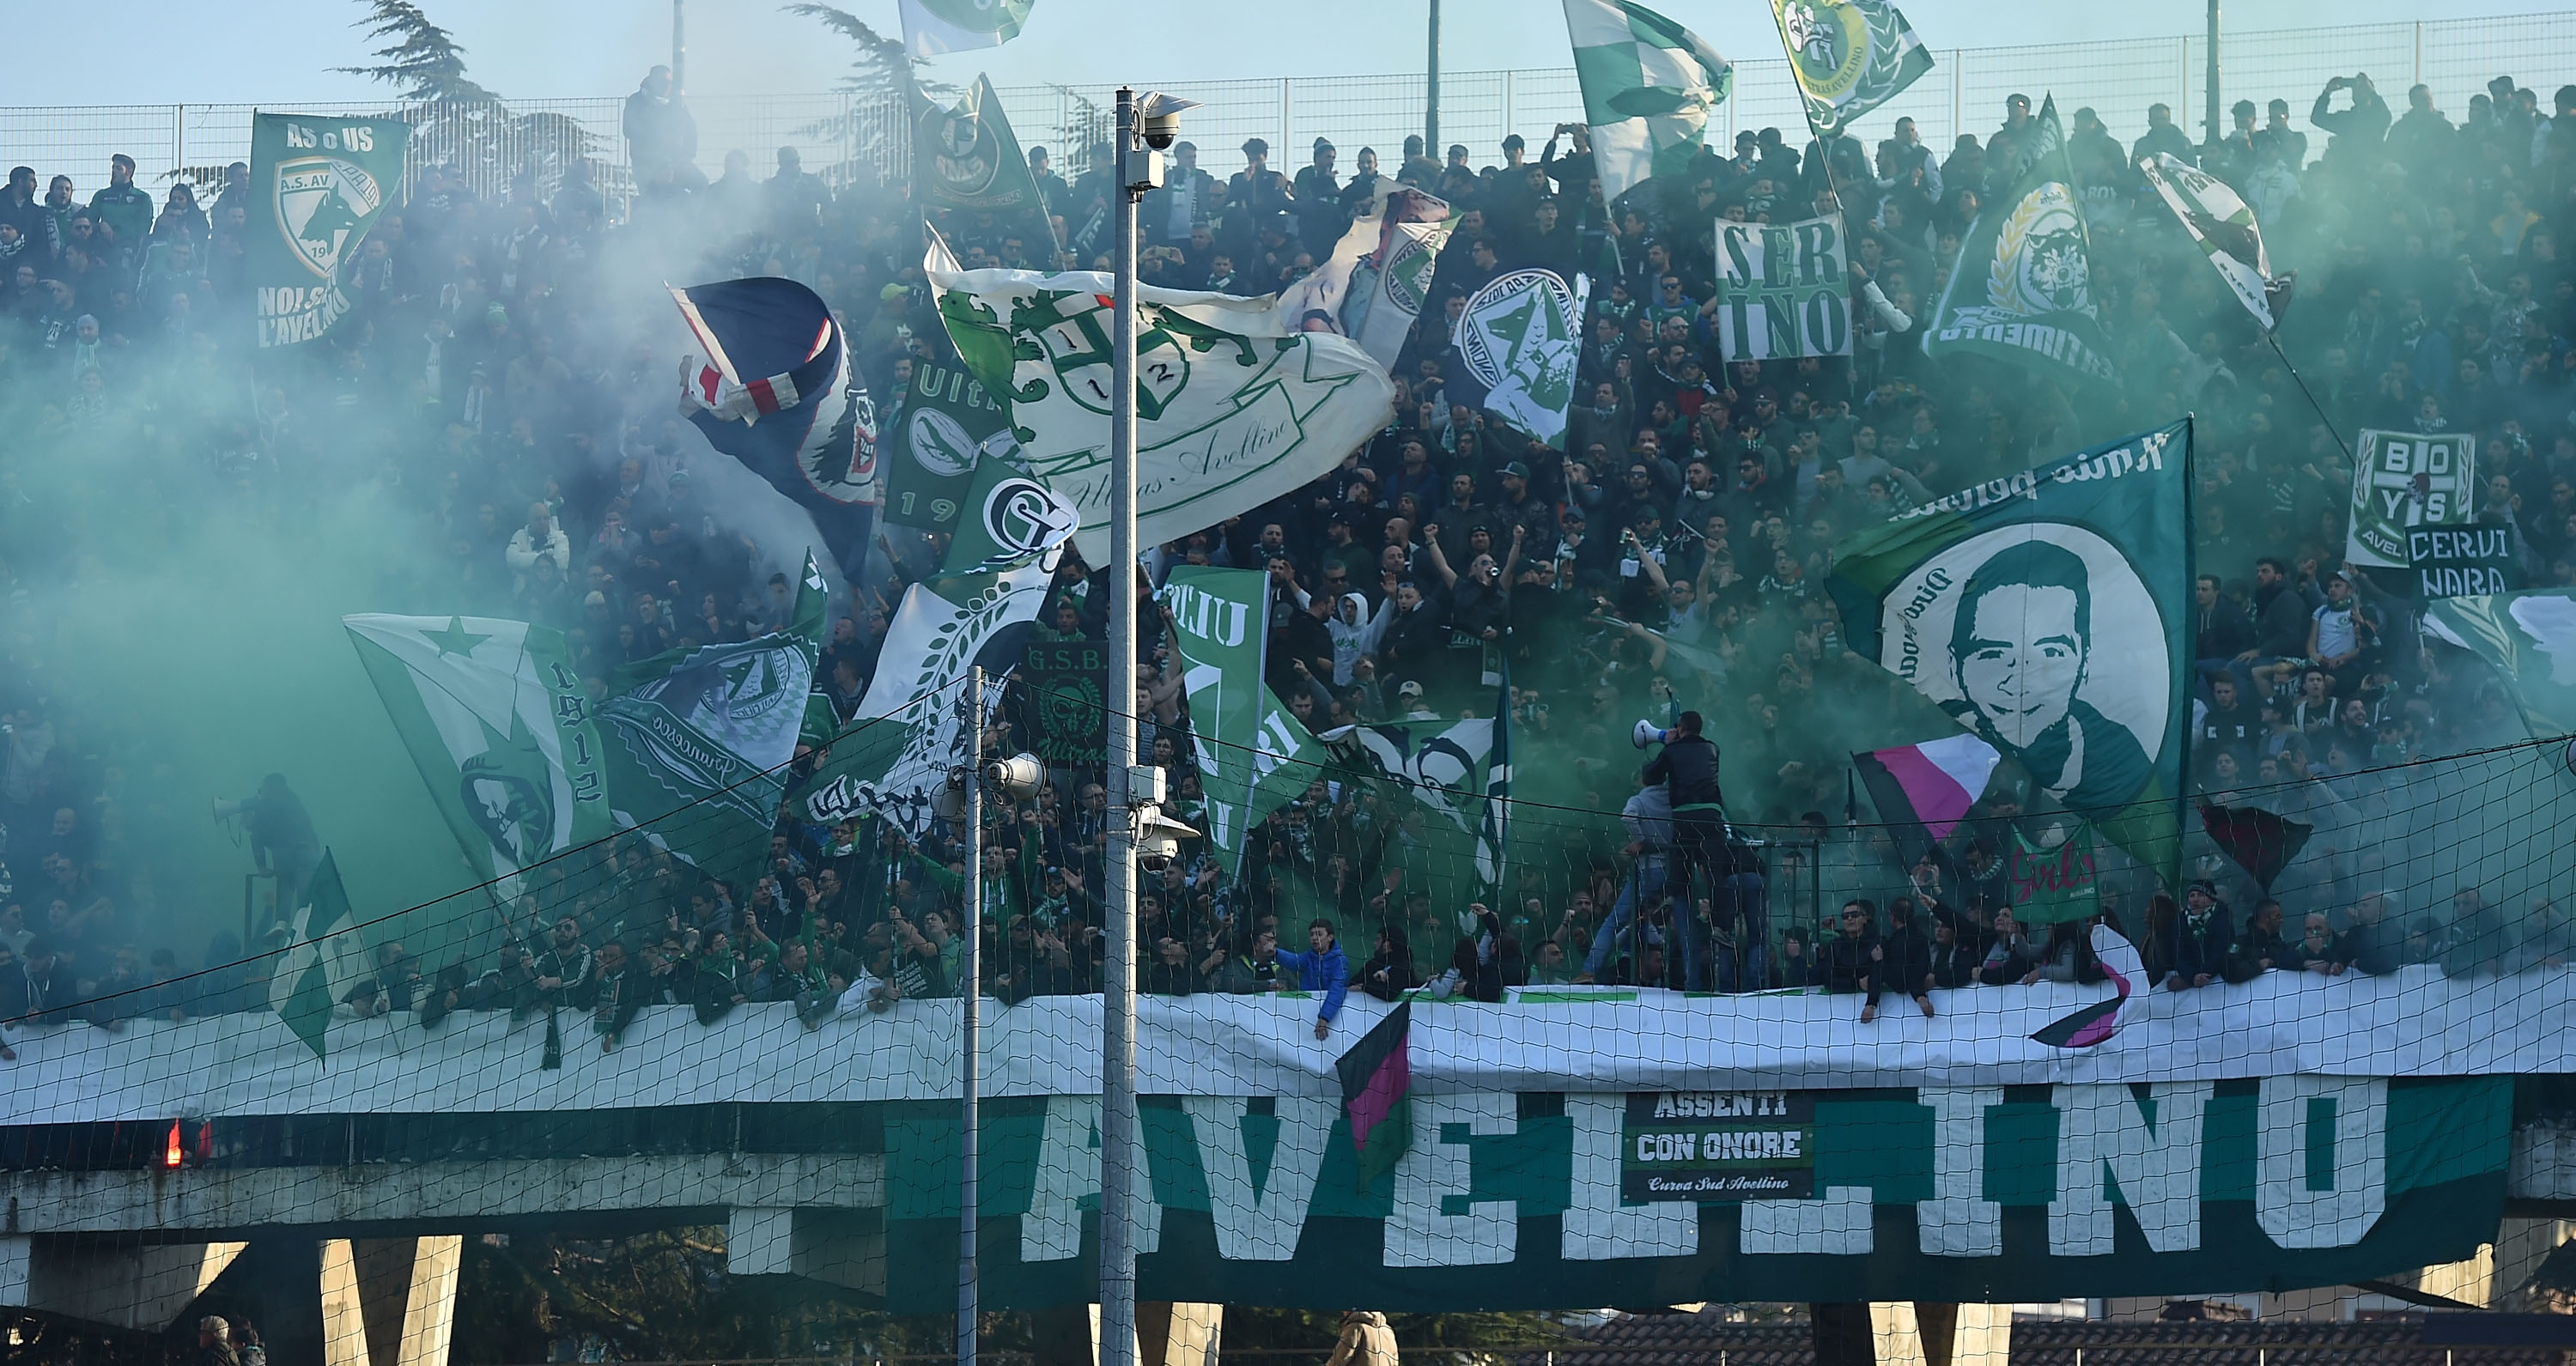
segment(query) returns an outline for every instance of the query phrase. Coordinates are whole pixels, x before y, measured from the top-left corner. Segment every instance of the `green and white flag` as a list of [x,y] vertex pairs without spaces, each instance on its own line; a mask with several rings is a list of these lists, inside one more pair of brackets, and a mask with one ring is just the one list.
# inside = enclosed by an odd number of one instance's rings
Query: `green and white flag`
[[1833,135],[1893,98],[1935,65],[1932,57],[1895,6],[1882,0],[1771,0],[1774,14],[1810,123],[1820,136]]
[[901,0],[900,11],[908,56],[929,57],[949,53],[1000,46],[1020,34],[1035,0]]
[[1487,389],[1483,407],[1503,422],[1551,446],[1561,445],[1573,399],[1581,345],[1581,325],[1589,279],[1579,275],[1572,287],[1551,270],[1527,269],[1505,273],[1479,290],[1467,303],[1453,334],[1470,378]]
[[2166,152],[2139,161],[2139,169],[2179,220],[2239,300],[2267,332],[2278,326],[2270,292],[2274,283],[2267,251],[2252,211],[2229,185]]
[[2466,526],[2471,522],[2476,490],[2476,438],[2466,431],[2429,434],[2366,429],[2359,432],[2346,549],[2347,562],[2365,567],[2407,569],[2411,564],[2408,533],[2414,530]]
[[1982,354],[2024,365],[2043,373],[2114,388],[2120,383],[2090,286],[2089,231],[2074,182],[2063,132],[2051,97],[2046,101],[2006,193],[1989,203],[1972,225],[1924,338],[1926,355]]
[[277,1015],[320,1060],[326,1055],[327,1030],[336,1002],[374,970],[331,852],[326,850],[307,885],[307,901],[295,918],[292,937],[270,976],[270,1002]]
[[1665,16],[1626,0],[1565,0],[1565,13],[1595,161],[1605,202],[1652,176],[1677,172],[1687,167],[1702,146],[1711,111],[1729,96],[1732,66],[1702,39]]
[[2552,738],[2576,733],[2576,590],[2561,587],[2485,596],[2439,598],[2427,603],[2423,620],[2429,634],[2474,653],[2504,680],[2533,738]]
[[980,74],[956,106],[946,109],[924,99],[917,104],[914,137],[914,202],[927,209],[994,214],[1007,221],[1022,221],[1052,244],[1052,234],[1037,183],[990,80]]
[[[1284,328],[1271,297],[1250,298],[1140,286],[1136,372],[1138,543],[1147,546],[1178,539],[1306,486],[1384,428],[1392,414],[1393,386],[1384,368],[1348,337]],[[1089,564],[1108,559],[1109,416],[1112,404],[1112,280],[1104,272],[962,271],[943,244],[934,241],[925,263],[946,328],[968,369],[994,398],[1008,405],[1032,477],[1064,496],[1082,515],[1076,543]]]
[[251,211],[246,263],[253,292],[257,346],[271,348],[319,340],[355,306],[342,287],[369,229],[401,193],[409,128],[402,120],[260,113],[253,115],[251,181],[265,202]]
[[477,881],[508,878],[548,858],[606,836],[616,828],[609,792],[608,744],[595,702],[572,667],[561,631],[514,621],[456,616],[443,618],[360,614],[342,618],[356,651]]
[[990,676],[985,690],[989,706],[998,707],[1004,693],[999,676],[1018,661],[1026,625],[1036,620],[1053,572],[1031,561],[997,575],[913,584],[898,607],[881,652],[882,663],[853,723],[835,739],[817,769],[788,795],[797,817],[823,826],[874,812],[917,834],[928,828],[937,791],[969,747],[959,704],[968,666],[981,662]]
[[1849,536],[1836,550],[1829,584],[1853,652],[1890,670],[2021,767],[2048,800],[2076,812],[2151,867],[2169,869],[2179,854],[2176,804],[2182,791],[2192,675],[2191,544],[2188,529],[2190,426],[2186,420],[1943,497]]
[[804,723],[826,616],[827,588],[810,554],[805,563],[790,628],[743,642],[684,647],[618,668],[610,681],[610,695],[596,710],[607,742],[613,814],[621,827],[645,826],[676,853],[710,875],[747,887],[767,856],[769,834]]
[[1328,257],[1280,292],[1278,308],[1281,325],[1290,331],[1327,330],[1353,339],[1385,368],[1393,369],[1420,313],[1427,304],[1436,260],[1456,225],[1448,203],[1411,186],[1380,177],[1371,196]]
[[1730,361],[1851,355],[1852,336],[1848,249],[1840,213],[1779,224],[1740,223],[1719,219],[1715,329],[1723,359]]
[[916,357],[914,372],[898,412],[887,426],[880,466],[886,480],[884,519],[902,525],[942,531],[953,529],[969,496],[980,459],[1012,456],[1017,448],[1008,413],[967,371],[949,363]]
[[1182,565],[1174,568],[1160,596],[1173,615],[1172,646],[1181,660],[1210,841],[1229,863],[1240,854],[1246,832],[1321,776],[1324,751],[1264,683],[1266,575],[1259,571]]
[[1052,572],[1061,546],[1073,537],[1081,515],[1062,495],[1032,477],[1015,459],[989,454],[980,458],[943,564],[942,578],[996,572],[1031,558],[1038,558]]

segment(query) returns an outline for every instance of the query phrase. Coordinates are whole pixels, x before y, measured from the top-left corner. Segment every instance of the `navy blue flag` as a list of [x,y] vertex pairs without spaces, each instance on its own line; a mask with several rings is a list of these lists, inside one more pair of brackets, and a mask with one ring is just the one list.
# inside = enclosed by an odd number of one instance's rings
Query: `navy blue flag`
[[688,387],[683,410],[718,450],[732,456],[809,512],[828,554],[854,582],[862,572],[880,498],[876,475],[876,438],[873,405],[853,372],[844,333],[821,298],[799,282],[780,278],[749,278],[671,290],[707,358]]

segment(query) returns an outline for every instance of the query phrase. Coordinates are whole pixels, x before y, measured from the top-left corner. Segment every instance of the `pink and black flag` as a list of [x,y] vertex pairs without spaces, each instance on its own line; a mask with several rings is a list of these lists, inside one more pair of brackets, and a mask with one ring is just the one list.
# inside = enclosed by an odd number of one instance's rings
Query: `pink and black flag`
[[1901,852],[1909,864],[1922,853],[1922,844],[1936,845],[1945,840],[1980,798],[2000,758],[1998,750],[1974,734],[1962,733],[1933,741],[1855,754],[1853,762],[1883,822],[1890,824],[1919,826],[1928,839],[1900,837]]
[[2147,984],[2141,955],[2131,942],[2107,925],[2097,923],[2090,929],[2090,942],[2098,963],[2116,989],[2115,997],[2080,1009],[2042,1028],[2031,1036],[2036,1041],[2057,1048],[2085,1048],[2101,1044],[2129,1022],[2143,1005]]
[[1354,1045],[1335,1065],[1344,1089],[1344,1108],[1358,1161],[1358,1185],[1363,1190],[1394,1167],[1409,1148],[1411,1135],[1409,1041],[1410,999],[1403,1001]]
[[2210,840],[2256,880],[2268,896],[2275,879],[2303,847],[2312,832],[2312,827],[2256,807],[2224,807],[2204,803],[2199,809]]

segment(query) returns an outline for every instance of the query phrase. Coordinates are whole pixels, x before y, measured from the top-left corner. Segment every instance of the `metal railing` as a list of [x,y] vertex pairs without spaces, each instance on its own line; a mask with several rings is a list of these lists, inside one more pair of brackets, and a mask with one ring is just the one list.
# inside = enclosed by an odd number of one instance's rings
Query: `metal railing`
[[[2545,94],[2576,73],[2576,12],[2229,34],[2222,39],[2221,85],[2228,101],[2288,99],[2298,127],[2327,77],[2369,72],[2394,110],[2404,108],[2404,87],[2424,82],[2455,121],[2490,77],[2508,73]],[[1936,51],[1936,67],[1894,104],[1862,121],[1855,132],[1872,143],[1908,115],[1933,147],[1998,126],[2007,94],[2054,95],[2062,111],[2091,106],[2123,142],[2143,134],[2149,104],[2164,102],[2196,137],[2206,84],[2205,39],[2190,37]],[[1203,149],[1202,165],[1221,175],[1234,167],[1244,139],[1262,137],[1283,169],[1306,165],[1313,138],[1333,140],[1347,174],[1361,146],[1373,146],[1391,174],[1404,137],[1423,128],[1426,80],[1414,74],[1169,83],[1160,87],[1206,105],[1189,116],[1187,135]],[[248,155],[252,105],[0,107],[0,158],[74,176],[81,197],[103,183],[110,154],[132,154],[148,187],[182,176],[201,179]],[[715,176],[728,150],[749,154],[755,174],[768,175],[778,147],[797,147],[806,167],[835,179],[902,173],[909,122],[890,101],[841,93],[695,96],[700,168]],[[471,144],[467,178],[480,194],[497,195],[522,171],[550,186],[567,154],[587,157],[613,204],[628,194],[621,96],[509,101],[510,119],[423,141],[447,150]],[[1468,145],[1480,165],[1496,160],[1503,135],[1519,131],[1536,149],[1556,123],[1581,119],[1581,99],[1572,69],[1443,73],[1439,114],[1444,140]],[[1105,139],[1106,92],[1047,85],[1002,88],[1000,97],[1023,144],[1048,147],[1067,174],[1087,166],[1091,146]],[[1711,140],[1730,142],[1737,130],[1776,127],[1802,141],[1801,113],[1783,59],[1739,61],[1731,98],[1719,108]],[[272,104],[318,115],[399,112],[391,103]]]

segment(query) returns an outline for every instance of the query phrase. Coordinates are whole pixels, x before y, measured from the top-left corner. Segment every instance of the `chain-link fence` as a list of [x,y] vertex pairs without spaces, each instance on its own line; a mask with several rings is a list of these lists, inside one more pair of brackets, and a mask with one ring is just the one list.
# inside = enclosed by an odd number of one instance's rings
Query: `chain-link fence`
[[[2405,86],[2422,81],[2456,120],[2485,81],[2505,73],[2545,93],[2576,72],[2576,13],[2227,34],[2222,43],[2221,87],[2228,101],[2288,99],[2297,125],[2328,76],[2367,72],[2399,109]],[[2063,111],[2090,106],[2124,142],[2145,132],[2147,106],[2162,101],[2197,135],[2207,76],[2204,38],[2175,38],[1936,51],[1937,66],[1892,106],[1861,122],[1857,133],[1872,142],[1910,115],[1933,146],[1998,125],[2007,94],[2054,95]],[[1425,129],[1427,81],[1419,74],[1178,83],[1161,88],[1204,103],[1185,127],[1211,171],[1229,170],[1244,139],[1263,137],[1281,167],[1303,166],[1316,136],[1335,142],[1347,173],[1362,146],[1374,147],[1391,172],[1405,136]],[[73,177],[82,195],[103,182],[109,156],[120,151],[136,157],[142,183],[218,178],[223,164],[247,158],[253,105],[0,107],[0,157]],[[848,176],[896,171],[906,154],[906,122],[889,101],[842,93],[702,97],[690,101],[700,128],[700,166],[717,175],[727,151],[742,150],[765,176],[779,147],[797,147],[806,167]],[[588,157],[614,203],[628,194],[621,97],[511,101],[508,119],[479,121],[472,137],[423,138],[441,160],[470,151],[464,169],[479,193],[497,193],[523,171],[548,185],[570,152]],[[1556,124],[1581,119],[1580,91],[1571,68],[1445,73],[1439,94],[1440,142],[1468,145],[1480,164],[1497,159],[1500,139],[1516,130],[1538,147]],[[1064,170],[1079,170],[1109,131],[1109,93],[1049,85],[1005,88],[998,93],[1024,145],[1049,147]],[[1712,136],[1778,126],[1798,140],[1801,116],[1785,60],[1742,61]],[[389,112],[383,104],[293,104],[315,115]]]

